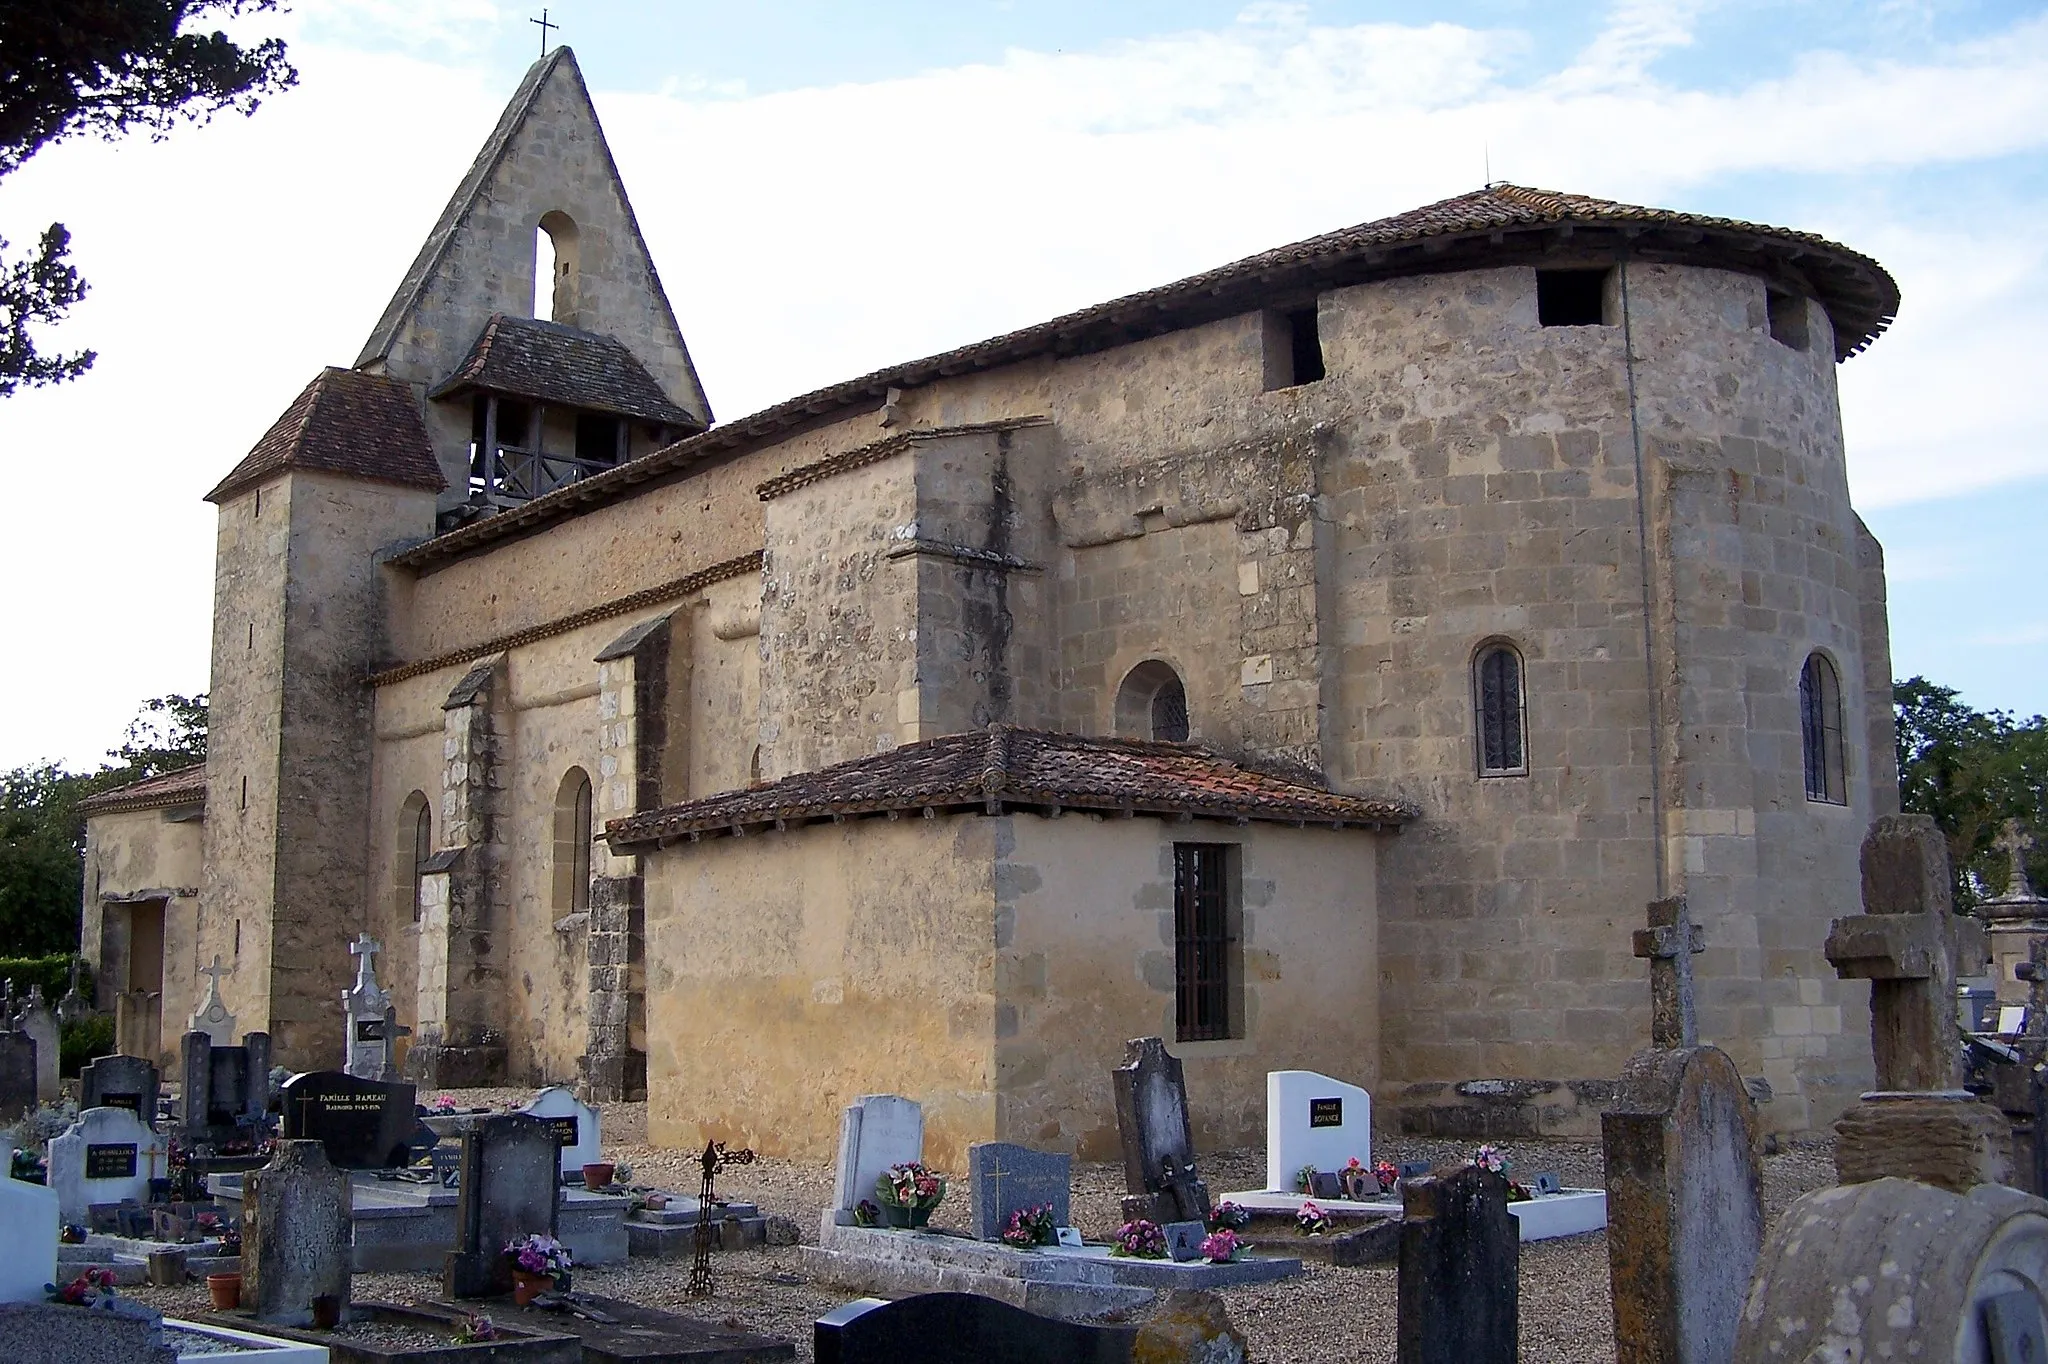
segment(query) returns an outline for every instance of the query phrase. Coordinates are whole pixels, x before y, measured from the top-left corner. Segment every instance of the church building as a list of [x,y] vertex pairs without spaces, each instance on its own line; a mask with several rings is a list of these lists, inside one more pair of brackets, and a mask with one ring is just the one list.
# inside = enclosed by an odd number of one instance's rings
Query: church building
[[1850,503],[1835,370],[1887,327],[1899,293],[1876,262],[1811,234],[1499,183],[716,422],[569,49],[530,70],[353,364],[319,373],[206,497],[219,509],[207,761],[90,804],[83,946],[127,1050],[169,1058],[219,956],[222,1000],[293,1069],[338,1065],[353,939],[369,933],[422,1086],[575,1083],[593,1099],[648,1099],[651,1138],[827,1157],[843,1104],[869,1091],[917,1097],[941,1165],[986,1138],[1109,1157],[1117,1147],[1109,1074],[1128,1038],[1157,1033],[1182,1060],[1204,1148],[1261,1141],[1266,1071],[1307,1067],[1369,1087],[1384,1129],[1474,1140],[1594,1132],[1623,1060],[1648,1036],[1648,969],[1630,948],[1650,900],[1684,894],[1706,944],[1695,960],[1701,1031],[1742,1067],[1769,1131],[1813,1132],[1870,1083],[1864,982],[1840,982],[1820,951],[1830,918],[1857,910],[1859,839],[1896,801],[1883,554]]

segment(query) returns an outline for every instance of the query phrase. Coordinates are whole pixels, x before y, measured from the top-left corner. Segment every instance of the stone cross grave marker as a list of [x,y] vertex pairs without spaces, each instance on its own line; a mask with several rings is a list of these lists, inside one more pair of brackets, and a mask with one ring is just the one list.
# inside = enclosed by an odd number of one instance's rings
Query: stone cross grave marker
[[1070,1225],[1071,1158],[1065,1154],[1041,1152],[1020,1145],[988,1141],[969,1146],[970,1197],[973,1235],[982,1240],[998,1240],[1013,1213],[1050,1205],[1055,1227]]
[[1930,816],[1889,814],[1874,822],[1861,848],[1863,914],[1834,920],[1825,952],[1842,977],[1871,980],[1871,1030],[1878,1088],[1844,1114],[1837,1126],[1836,1172],[1844,1184],[1894,1175],[1964,1192],[1978,1183],[2003,1182],[2010,1176],[2008,1136],[2003,1115],[1962,1088],[1962,1056],[1954,1008],[1957,938],[1966,940],[1968,960],[1982,960],[1981,926],[1953,917],[1946,841]]
[[1161,1037],[1128,1040],[1124,1063],[1112,1072],[1128,1194],[1123,1209],[1125,1219],[1144,1218],[1163,1225],[1169,1222],[1207,1220],[1211,1210],[1207,1187],[1196,1174],[1190,1117],[1187,1106],[1182,1063],[1166,1051]]
[[344,1072],[359,1078],[390,1081],[397,1078],[396,1040],[411,1033],[396,1022],[396,1010],[375,976],[374,957],[383,949],[365,932],[348,949],[358,962],[355,985],[342,993],[347,1028]]
[[512,1286],[510,1265],[502,1252],[507,1243],[531,1234],[556,1234],[560,1209],[559,1150],[554,1131],[546,1121],[520,1112],[488,1117],[462,1133],[456,1246],[444,1262],[443,1290],[452,1297],[471,1298],[507,1293]]
[[[1353,1158],[1368,1169],[1372,1164],[1370,1095],[1364,1089],[1309,1070],[1286,1070],[1267,1073],[1267,1191],[1294,1193],[1298,1172],[1308,1167],[1337,1179]],[[1334,1197],[1344,1196],[1340,1184]]]
[[1690,985],[1690,956],[1704,948],[1704,933],[1690,921],[1684,896],[1650,903],[1648,930],[1634,933],[1637,954],[1652,961],[1653,1045],[1631,1057],[1623,1069],[1614,1107],[1601,1115],[1609,1214],[1607,1239],[1618,1364],[1721,1364],[1729,1358],[1763,1234],[1758,1125],[1754,1105],[1732,1060],[1716,1047],[1697,1045]]
[[268,1165],[247,1175],[243,1204],[243,1307],[253,1310],[259,1320],[291,1326],[310,1325],[315,1297],[331,1297],[345,1307],[351,1292],[352,1187],[347,1172],[333,1167],[318,1141],[280,1140]]
[[2029,877],[2027,862],[2036,842],[2016,820],[2008,820],[1993,844],[1994,848],[2007,855],[2008,867],[2006,883],[1997,899],[2004,901],[2030,901],[2036,898]]
[[576,1098],[572,1091],[560,1085],[542,1090],[532,1101],[517,1110],[548,1122],[561,1146],[560,1171],[563,1175],[578,1175],[586,1164],[602,1163],[599,1110]]
[[36,1043],[36,1095],[38,1104],[55,1103],[60,1096],[59,1064],[60,1060],[60,1024],[55,1011],[45,1002],[39,985],[33,985],[18,1019],[18,1029]]
[[401,1168],[411,1162],[410,1143],[417,1123],[414,1085],[363,1079],[339,1072],[325,1071],[295,1075],[283,1086],[282,1099],[285,1138],[320,1141],[331,1164],[343,1169]]
[[923,1160],[923,1115],[918,1102],[898,1095],[863,1095],[844,1110],[836,1169],[834,1208],[826,1215],[837,1225],[853,1225],[854,1211],[862,1201],[877,1202],[876,1180],[892,1165]]
[[188,1032],[206,1033],[213,1045],[225,1047],[233,1044],[236,1016],[228,1010],[220,994],[220,977],[231,972],[223,966],[221,956],[216,953],[211,965],[198,973],[209,978],[208,994],[188,1020]]
[[34,1040],[26,1033],[15,1031],[0,1031],[0,1123],[11,1122],[34,1110],[37,1105],[37,1050]]
[[1397,1278],[1397,1364],[1516,1364],[1518,1356],[1518,1312],[1519,1224],[1507,1207],[1508,1183],[1504,1175],[1473,1165],[1442,1175],[1424,1176],[1404,1182]]
[[[0,1257],[0,1302],[43,1302],[45,1285],[55,1280],[60,1219],[58,1194],[52,1188],[0,1176],[0,1245],[7,1249]],[[11,1142],[0,1142],[0,1171],[10,1167],[14,1148]]]
[[86,1109],[67,1131],[50,1140],[48,1152],[48,1185],[57,1192],[62,1220],[68,1224],[87,1224],[91,1206],[148,1200],[150,1179],[168,1175],[168,1144],[165,1138],[147,1127],[136,1114],[123,1108]]
[[160,1084],[158,1069],[154,1063],[144,1058],[122,1055],[111,1055],[95,1059],[82,1069],[80,1079],[80,1110],[101,1107],[119,1107],[135,1112],[146,1125],[155,1126]]

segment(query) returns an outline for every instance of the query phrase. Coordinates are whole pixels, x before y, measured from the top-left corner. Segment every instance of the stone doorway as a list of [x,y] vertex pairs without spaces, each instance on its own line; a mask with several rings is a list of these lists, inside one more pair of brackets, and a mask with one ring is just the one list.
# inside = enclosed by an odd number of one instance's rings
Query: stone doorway
[[121,915],[125,949],[118,979],[121,986],[115,1000],[116,1046],[122,1054],[160,1060],[166,899],[152,899],[126,904]]

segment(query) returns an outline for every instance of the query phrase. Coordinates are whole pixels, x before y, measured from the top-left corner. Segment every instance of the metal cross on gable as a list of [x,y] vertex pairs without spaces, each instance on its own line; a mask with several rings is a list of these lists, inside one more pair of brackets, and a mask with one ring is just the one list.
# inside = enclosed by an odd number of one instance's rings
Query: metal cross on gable
[[547,51],[548,41],[548,34],[551,29],[557,29],[562,26],[550,22],[548,18],[548,10],[544,6],[542,14],[538,19],[529,18],[529,22],[536,24],[541,30],[541,38],[540,55],[544,57]]
[[1696,1046],[1698,1041],[1691,956],[1705,949],[1704,931],[1690,920],[1685,895],[1649,902],[1647,929],[1634,931],[1633,954],[1650,959],[1652,983],[1652,1046],[1667,1050]]

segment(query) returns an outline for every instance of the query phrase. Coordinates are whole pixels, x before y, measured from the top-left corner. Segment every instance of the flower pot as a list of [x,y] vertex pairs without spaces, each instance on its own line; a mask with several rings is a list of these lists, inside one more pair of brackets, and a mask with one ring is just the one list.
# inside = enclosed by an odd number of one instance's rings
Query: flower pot
[[341,1299],[335,1295],[318,1295],[311,1300],[312,1323],[315,1329],[331,1330],[339,1325],[341,1313]]
[[534,1274],[521,1270],[514,1270],[513,1274],[515,1303],[520,1306],[529,1306],[536,1297],[554,1288],[554,1280],[547,1276]]
[[885,1203],[881,1208],[881,1225],[888,1228],[905,1229],[921,1228],[928,1225],[933,1210],[931,1206],[907,1207]]
[[588,1163],[581,1168],[586,1190],[595,1191],[609,1187],[612,1183],[616,1166],[611,1163]]
[[213,1309],[219,1311],[233,1310],[239,1307],[242,1278],[239,1272],[207,1275],[206,1280]]

